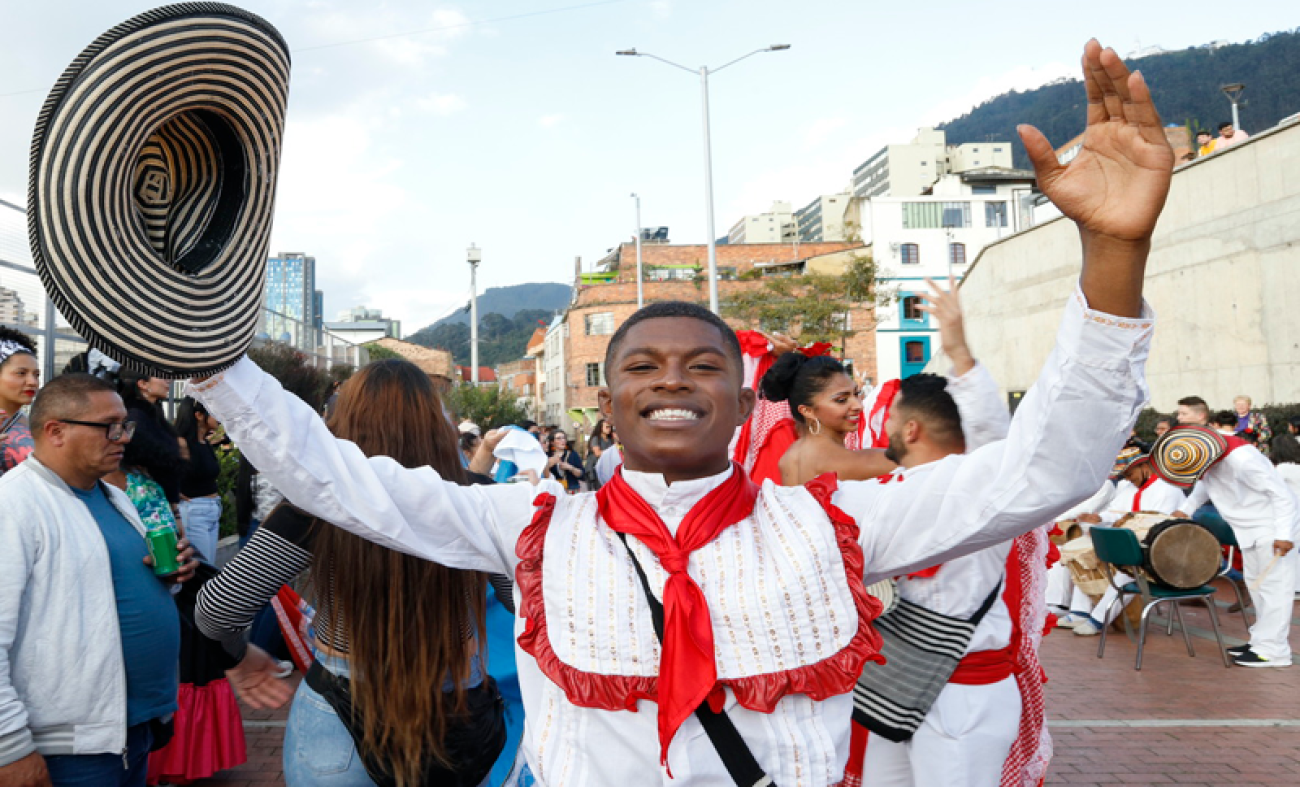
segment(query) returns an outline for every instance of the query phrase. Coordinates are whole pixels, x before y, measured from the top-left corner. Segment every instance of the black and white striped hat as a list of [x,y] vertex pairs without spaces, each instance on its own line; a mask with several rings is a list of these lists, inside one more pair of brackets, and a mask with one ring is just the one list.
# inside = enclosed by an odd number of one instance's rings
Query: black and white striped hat
[[182,3],[149,11],[112,28],[84,50],[62,74],[40,113],[33,139],[28,199],[30,240],[34,259],[49,295],[74,328],[96,347],[130,368],[172,378],[214,373],[234,363],[252,343],[260,312],[289,82],[290,56],[284,40],[268,22],[241,9],[217,3]]

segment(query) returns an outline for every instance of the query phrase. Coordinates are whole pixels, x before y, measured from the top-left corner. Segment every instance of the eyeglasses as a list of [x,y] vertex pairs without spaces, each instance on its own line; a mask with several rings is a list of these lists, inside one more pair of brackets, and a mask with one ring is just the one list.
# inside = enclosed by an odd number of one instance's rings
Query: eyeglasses
[[133,421],[101,423],[66,419],[57,419],[62,423],[94,427],[104,429],[108,441],[112,442],[132,440],[137,424]]

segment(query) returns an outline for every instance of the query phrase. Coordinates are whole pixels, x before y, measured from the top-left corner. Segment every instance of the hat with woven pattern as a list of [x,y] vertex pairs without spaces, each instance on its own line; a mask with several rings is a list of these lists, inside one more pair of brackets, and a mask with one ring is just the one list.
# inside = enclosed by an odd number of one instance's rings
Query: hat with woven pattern
[[1151,456],[1156,473],[1167,482],[1182,488],[1190,487],[1216,462],[1228,451],[1228,441],[1224,436],[1213,429],[1201,426],[1180,426],[1168,431],[1157,440],[1152,449]]
[[30,241],[34,260],[50,297],[72,326],[99,350],[133,370],[171,378],[210,374],[232,365],[251,345],[260,316],[275,189],[288,93],[290,61],[287,45],[271,24],[237,7],[214,3],[183,3],[148,11],[112,28],[87,47],[59,77],[39,116],[33,137],[28,199]]

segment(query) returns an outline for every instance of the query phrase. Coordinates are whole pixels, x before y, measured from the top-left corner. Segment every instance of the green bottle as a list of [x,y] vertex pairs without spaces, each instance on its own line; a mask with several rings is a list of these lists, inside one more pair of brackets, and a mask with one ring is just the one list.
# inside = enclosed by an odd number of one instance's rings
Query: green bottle
[[146,532],[146,540],[149,552],[154,562],[153,570],[156,576],[166,576],[176,573],[180,567],[178,560],[177,537],[175,530],[170,526],[165,525],[151,529]]

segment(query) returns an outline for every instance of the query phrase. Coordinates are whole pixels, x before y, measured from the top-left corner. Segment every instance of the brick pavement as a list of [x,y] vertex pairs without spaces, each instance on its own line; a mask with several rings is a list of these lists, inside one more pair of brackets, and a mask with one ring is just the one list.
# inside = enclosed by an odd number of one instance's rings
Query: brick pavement
[[[1105,659],[1096,658],[1098,639],[1077,637],[1060,629],[1045,640],[1042,658],[1049,676],[1047,713],[1056,750],[1046,783],[1074,787],[1111,787],[1121,785],[1180,785],[1184,787],[1256,787],[1300,784],[1300,666],[1287,669],[1225,668],[1211,640],[1193,637],[1196,658],[1188,658],[1181,636],[1154,631],[1148,639],[1142,672],[1132,669],[1137,646],[1122,635],[1109,637]],[[206,787],[271,787],[282,784],[281,749],[285,711],[273,713],[246,711],[249,763],[198,783]],[[1218,616],[1228,645],[1241,643],[1245,633],[1240,616],[1227,614],[1221,605]],[[1190,629],[1208,634],[1211,625],[1204,608],[1188,606],[1183,615]],[[1300,647],[1300,633],[1293,632],[1292,644]]]

